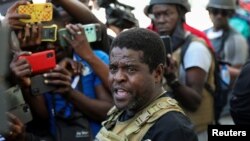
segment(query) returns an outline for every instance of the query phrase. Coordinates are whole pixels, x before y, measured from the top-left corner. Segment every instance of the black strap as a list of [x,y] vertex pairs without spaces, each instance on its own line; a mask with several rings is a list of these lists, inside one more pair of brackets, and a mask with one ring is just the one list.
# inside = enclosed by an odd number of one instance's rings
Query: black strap
[[225,56],[224,51],[225,46],[225,42],[229,36],[230,32],[230,30],[226,31],[223,31],[222,39],[221,40],[220,47],[218,51],[217,53],[216,51],[216,56],[218,60],[223,60]]
[[190,34],[186,37],[185,41],[181,47],[181,52],[180,56],[181,54],[180,59],[181,61],[180,62],[185,70],[184,60],[184,56],[189,46],[189,45],[191,42],[194,36],[191,34]]
[[84,92],[84,89],[82,85],[83,80],[82,75],[78,76],[80,77],[79,81],[76,87],[79,91]]
[[[184,56],[189,46],[189,45],[195,36],[191,34],[189,34],[186,38],[185,42],[184,43],[181,48],[181,52],[180,61],[181,59],[180,63],[182,64],[183,68],[184,69],[185,69],[184,58]],[[204,88],[205,86],[205,88],[209,93],[213,95],[215,91],[212,87],[208,82],[206,82]],[[215,58],[213,53],[211,53],[213,57],[213,60],[215,60]],[[211,49],[208,50],[211,52]]]
[[[65,99],[65,106],[64,104],[63,108],[60,109],[59,112],[56,112],[56,100],[55,95],[52,94],[52,102],[53,102],[52,104],[54,109],[55,115],[56,116],[60,118],[71,119],[77,117],[82,116],[82,114],[76,110],[73,106],[70,105],[70,101],[67,99]],[[82,81],[82,76],[80,76],[80,78],[78,82],[76,87],[78,90],[83,92]],[[71,115],[68,117],[66,117],[64,116],[66,111],[67,107],[71,107],[70,110]]]
[[[66,118],[64,119],[68,118],[72,118],[73,116],[73,114],[72,114],[68,117],[65,117],[65,114],[67,107],[70,107],[70,103],[67,99],[66,101],[63,107],[63,108],[60,109],[58,113],[56,110],[56,98],[54,94],[50,94],[52,95],[52,103],[55,116],[61,118]],[[70,113],[74,113],[73,112],[73,108],[71,108]]]

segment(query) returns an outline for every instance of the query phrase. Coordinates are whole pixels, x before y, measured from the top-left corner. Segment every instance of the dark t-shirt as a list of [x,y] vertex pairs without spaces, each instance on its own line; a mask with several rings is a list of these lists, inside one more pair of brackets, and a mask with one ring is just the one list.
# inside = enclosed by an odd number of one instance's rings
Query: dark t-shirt
[[235,87],[233,88],[232,95],[233,95],[230,101],[230,111],[235,124],[250,125],[250,78],[249,80],[250,74],[250,59],[244,66],[242,69],[240,74],[237,80],[236,81]]
[[196,141],[198,140],[196,135],[193,129],[193,125],[191,123],[189,119],[182,114],[178,112],[176,112],[172,111],[174,112],[169,112],[160,118],[149,130],[145,135],[143,138],[143,140],[149,139],[153,141]]

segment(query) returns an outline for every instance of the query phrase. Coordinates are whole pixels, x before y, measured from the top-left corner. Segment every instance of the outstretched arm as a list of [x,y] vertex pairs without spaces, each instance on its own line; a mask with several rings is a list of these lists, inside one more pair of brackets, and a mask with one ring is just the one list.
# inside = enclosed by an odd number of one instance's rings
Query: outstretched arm
[[84,24],[93,23],[101,23],[98,19],[90,10],[87,6],[78,0],[53,0],[53,2],[55,2],[63,7],[74,19],[79,20],[77,21]]

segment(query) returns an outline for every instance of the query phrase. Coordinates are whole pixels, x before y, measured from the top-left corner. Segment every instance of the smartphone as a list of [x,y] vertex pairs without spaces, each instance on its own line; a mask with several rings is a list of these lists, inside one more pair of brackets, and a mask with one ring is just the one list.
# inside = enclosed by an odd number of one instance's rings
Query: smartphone
[[53,7],[52,3],[41,3],[37,4],[34,4],[20,5],[17,10],[18,13],[21,14],[25,14],[30,15],[31,18],[29,19],[21,19],[22,22],[29,23],[42,22],[46,21],[50,21],[52,20],[53,12]]
[[51,69],[52,69],[56,66],[56,62],[55,51],[53,50],[47,50],[45,51],[34,53],[30,55],[25,55],[19,56],[19,59],[24,58],[28,60],[28,61],[31,66],[32,74],[36,74],[43,73]]
[[43,94],[47,92],[49,92],[56,89],[56,87],[54,86],[48,85],[44,83],[44,79],[45,80],[42,74],[37,74],[39,75],[36,75],[32,77],[31,78],[31,89],[32,95],[38,95]]
[[[81,27],[83,31],[84,32],[85,32],[86,37],[89,43],[93,42],[100,41],[101,39],[101,28],[100,24],[96,23],[94,24],[89,24],[81,25]],[[65,36],[69,38],[70,39],[74,38],[73,37],[73,36],[69,34],[71,33],[65,28],[63,28],[58,31],[58,36],[59,42],[62,47],[66,47],[67,46],[67,42],[64,38],[63,36]]]
[[9,110],[9,112],[13,114],[18,117],[23,124],[25,124],[29,122],[33,119],[32,116],[29,105],[27,104],[21,104],[23,105],[18,105],[18,106],[14,108]]
[[43,26],[42,29],[42,41],[45,42],[55,42],[57,39],[57,25],[53,24],[54,25],[47,26]]
[[160,36],[160,37],[162,40],[164,44],[166,50],[166,54],[168,54],[172,55],[173,51],[172,46],[171,37],[168,35],[162,35],[164,36]]
[[25,124],[29,122],[33,119],[30,109],[30,108],[26,103],[23,97],[23,95],[21,91],[20,87],[16,86],[14,86],[5,91],[6,100],[7,102],[8,112],[12,113],[13,114],[18,117],[21,121],[21,122]]

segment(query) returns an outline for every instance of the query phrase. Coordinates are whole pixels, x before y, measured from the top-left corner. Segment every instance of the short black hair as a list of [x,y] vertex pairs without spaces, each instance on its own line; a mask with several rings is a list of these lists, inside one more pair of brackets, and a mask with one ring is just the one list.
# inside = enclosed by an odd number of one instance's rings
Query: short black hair
[[150,72],[151,72],[160,64],[165,64],[166,60],[166,53],[165,48],[163,42],[158,34],[152,31],[142,28],[137,28],[139,27],[135,28],[132,28],[122,32],[114,39],[111,45],[111,50],[115,47],[131,49],[137,51],[142,51],[143,53],[143,58],[141,58],[143,62],[149,66]]

